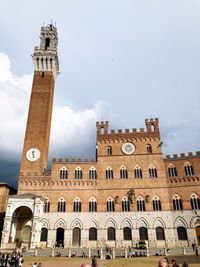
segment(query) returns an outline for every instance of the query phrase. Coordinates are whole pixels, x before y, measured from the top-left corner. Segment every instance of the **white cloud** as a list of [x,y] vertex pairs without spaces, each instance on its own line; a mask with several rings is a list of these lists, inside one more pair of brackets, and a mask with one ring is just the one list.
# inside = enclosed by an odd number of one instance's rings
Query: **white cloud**
[[[22,149],[26,123],[28,113],[29,97],[31,91],[32,75],[25,75],[18,77],[11,72],[11,63],[9,57],[1,52],[0,57],[0,101],[1,99],[0,108],[0,123],[1,127],[0,136],[0,150],[5,152],[15,157],[20,153]],[[108,118],[112,116],[108,103],[99,101],[92,108],[76,110],[66,106],[63,107],[55,106],[53,111],[51,141],[52,151],[58,156],[64,153],[70,155],[74,155],[75,150],[81,155],[93,146],[95,145],[95,124],[96,120],[102,120],[105,116]]]

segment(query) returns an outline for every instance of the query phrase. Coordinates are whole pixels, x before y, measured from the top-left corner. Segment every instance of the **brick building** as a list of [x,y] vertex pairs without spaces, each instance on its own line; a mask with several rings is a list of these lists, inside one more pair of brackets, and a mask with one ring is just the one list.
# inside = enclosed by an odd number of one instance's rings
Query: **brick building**
[[51,247],[57,245],[68,247],[101,247],[107,245],[118,247],[131,245],[135,246],[139,240],[146,240],[149,246],[170,247],[174,246],[191,245],[192,241],[200,242],[200,152],[192,153],[163,157],[158,119],[145,119],[145,128],[138,129],[110,130],[108,122],[96,122],[96,158],[91,160],[87,159],[71,159],[65,158],[53,159],[51,171],[47,171],[48,153],[54,90],[54,85],[59,69],[57,50],[57,31],[55,25],[48,25],[41,28],[40,46],[35,48],[33,55],[34,67],[34,73],[32,90],[19,178],[17,195],[9,196],[4,226],[1,247],[6,248],[12,248],[16,246],[27,246],[33,248],[37,245],[41,247]]

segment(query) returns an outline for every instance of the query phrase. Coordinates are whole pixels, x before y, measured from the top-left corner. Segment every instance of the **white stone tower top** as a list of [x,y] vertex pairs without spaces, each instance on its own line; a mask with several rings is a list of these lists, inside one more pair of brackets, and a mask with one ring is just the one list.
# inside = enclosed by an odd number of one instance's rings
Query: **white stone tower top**
[[34,66],[34,71],[48,72],[53,72],[54,79],[57,79],[56,78],[59,73],[59,63],[57,51],[58,39],[57,32],[57,28],[52,24],[50,24],[44,27],[41,27],[40,40],[40,47],[36,46],[34,50],[33,56]]

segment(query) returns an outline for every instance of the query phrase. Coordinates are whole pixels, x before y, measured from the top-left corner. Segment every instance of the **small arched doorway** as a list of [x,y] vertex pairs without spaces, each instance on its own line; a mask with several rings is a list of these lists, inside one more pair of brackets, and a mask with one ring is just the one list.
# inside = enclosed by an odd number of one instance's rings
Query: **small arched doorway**
[[72,245],[76,247],[80,247],[81,243],[81,229],[77,227],[76,227],[74,228],[73,229],[72,244]]
[[195,228],[197,240],[197,244],[200,245],[200,226],[196,226]]
[[30,247],[31,238],[32,222],[33,215],[31,209],[25,206],[23,206],[18,208],[17,208],[13,214],[12,219],[10,232],[9,239],[9,243],[16,243],[16,247]]
[[40,244],[40,246],[43,247],[47,247],[48,233],[48,229],[44,227],[41,229]]
[[56,246],[59,247],[64,247],[64,229],[60,227],[58,229],[57,227],[56,234]]

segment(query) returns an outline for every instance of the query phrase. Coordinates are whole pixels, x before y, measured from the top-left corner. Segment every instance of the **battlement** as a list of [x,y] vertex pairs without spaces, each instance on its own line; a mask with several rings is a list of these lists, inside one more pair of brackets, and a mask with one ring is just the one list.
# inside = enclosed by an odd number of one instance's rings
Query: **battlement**
[[53,158],[52,162],[55,163],[95,163],[95,160],[94,159],[90,159],[84,158],[86,159],[82,159],[78,158],[80,159],[70,158]]
[[154,132],[159,133],[159,128],[158,126],[159,122],[158,118],[152,119],[154,118],[149,118],[151,119],[145,119],[146,129],[142,128],[138,129],[134,128],[130,129],[124,129],[126,130],[120,129],[116,129],[118,130],[111,129],[110,132],[108,131],[109,123],[110,122],[106,121],[96,122],[97,133],[97,137],[108,135],[108,137],[111,135],[118,135],[123,134],[128,135],[138,133],[136,134],[145,133],[152,133]]
[[164,159],[165,161],[169,160],[180,159],[184,159],[193,158],[200,157],[200,151],[196,151],[195,154],[192,152],[188,152],[187,156],[185,153],[180,153],[180,155],[176,154],[170,155],[166,155],[165,159]]

